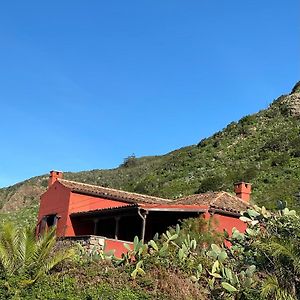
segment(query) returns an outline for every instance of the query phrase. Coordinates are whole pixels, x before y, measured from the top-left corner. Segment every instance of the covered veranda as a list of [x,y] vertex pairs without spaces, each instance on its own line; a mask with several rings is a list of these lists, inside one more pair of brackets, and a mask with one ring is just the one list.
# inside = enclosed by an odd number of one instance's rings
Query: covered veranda
[[168,227],[176,225],[181,220],[189,218],[194,218],[205,212],[205,209],[198,207],[172,207],[146,206],[142,207],[135,204],[131,204],[125,206],[98,210],[74,213],[70,215],[74,230],[75,236],[90,235],[96,235],[111,239],[126,241],[133,241],[134,237],[137,236],[145,241],[149,241],[156,233],[160,234],[166,231]]

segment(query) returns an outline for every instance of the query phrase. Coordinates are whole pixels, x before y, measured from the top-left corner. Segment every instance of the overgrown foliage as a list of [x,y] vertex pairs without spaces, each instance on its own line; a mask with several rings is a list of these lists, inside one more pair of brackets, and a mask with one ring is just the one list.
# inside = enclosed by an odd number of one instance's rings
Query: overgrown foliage
[[244,299],[253,299],[295,300],[300,299],[300,231],[299,226],[300,218],[296,211],[287,209],[284,202],[279,202],[280,210],[271,213],[264,207],[256,207],[246,210],[240,219],[249,225],[243,234],[234,228],[231,233],[219,234],[214,229],[216,224],[208,223],[201,218],[185,220],[182,224],[168,230],[161,236],[156,236],[147,243],[135,238],[133,248],[128,247],[128,252],[121,258],[116,258],[110,253],[106,254],[102,251],[93,251],[86,254],[81,246],[73,259],[57,265],[62,257],[69,257],[65,251],[60,255],[56,252],[50,254],[53,243],[53,233],[51,232],[42,239],[35,241],[29,231],[17,231],[9,226],[3,229],[0,241],[0,262],[1,268],[0,299],[146,299],[203,299],[207,300]]
[[[193,231],[186,232],[177,225],[176,229],[166,232],[160,239],[152,240],[146,244],[142,243],[136,237],[133,250],[129,251],[118,263],[130,266],[131,278],[143,277],[157,264],[170,270],[182,272],[205,294],[207,299],[273,299],[278,300],[293,299],[300,299],[300,233],[299,226],[300,218],[295,211],[283,207],[277,212],[271,213],[264,208],[255,207],[246,211],[240,219],[248,223],[248,227],[243,234],[234,228],[230,236],[227,232],[221,241],[216,238],[214,243],[209,243],[207,239],[203,239],[204,235],[198,235]],[[225,246],[224,239],[231,243],[231,247]],[[214,232],[210,231],[213,237]]]
[[0,234],[0,273],[1,277],[0,286],[6,296],[10,296],[15,299],[19,299],[21,290],[35,283],[45,276],[47,273],[57,265],[67,259],[72,257],[73,253],[71,249],[64,251],[56,251],[54,256],[53,250],[56,241],[54,229],[50,231],[38,238],[36,238],[33,230],[25,228],[18,228],[11,223],[6,223],[1,227]]

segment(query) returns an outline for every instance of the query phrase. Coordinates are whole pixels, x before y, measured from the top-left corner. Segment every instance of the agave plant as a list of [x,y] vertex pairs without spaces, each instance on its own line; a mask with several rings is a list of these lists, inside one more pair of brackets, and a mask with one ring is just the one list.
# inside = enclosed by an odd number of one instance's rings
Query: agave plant
[[7,223],[2,226],[0,233],[0,272],[7,288],[17,294],[20,289],[26,286],[33,284],[58,264],[65,260],[73,256],[73,250],[53,251],[56,240],[55,233],[55,229],[50,230],[42,236],[38,238],[35,237],[34,231],[26,228],[18,228],[11,223]]

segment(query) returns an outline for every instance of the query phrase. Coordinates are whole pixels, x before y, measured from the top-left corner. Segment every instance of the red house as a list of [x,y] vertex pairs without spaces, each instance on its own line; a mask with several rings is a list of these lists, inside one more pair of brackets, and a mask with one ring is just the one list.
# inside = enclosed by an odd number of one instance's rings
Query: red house
[[234,226],[242,232],[246,228],[245,224],[239,220],[240,212],[248,208],[251,190],[251,184],[242,182],[235,185],[235,195],[225,192],[211,192],[193,195],[174,200],[145,195],[76,182],[63,179],[63,172],[51,171],[47,190],[41,197],[39,212],[38,216],[37,233],[43,232],[47,227],[56,226],[57,237],[78,237],[89,235],[102,236],[105,241],[105,250],[116,250],[115,254],[119,255],[126,250],[123,247],[124,241],[131,243],[136,235],[148,242],[156,233],[162,233],[170,226],[177,224],[179,220],[201,215],[206,219],[213,218],[217,220],[217,230],[223,231],[225,228],[229,233]]

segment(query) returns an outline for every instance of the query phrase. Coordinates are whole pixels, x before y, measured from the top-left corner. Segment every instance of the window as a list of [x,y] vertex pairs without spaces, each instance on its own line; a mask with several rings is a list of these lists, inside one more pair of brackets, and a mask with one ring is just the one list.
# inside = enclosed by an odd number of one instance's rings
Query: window
[[41,234],[43,233],[52,227],[57,225],[57,224],[59,217],[57,214],[50,214],[52,215],[47,215],[42,218],[39,225],[38,233]]
[[54,226],[56,226],[57,222],[57,215],[48,215],[47,217],[46,215],[46,220],[47,226],[48,228]]

